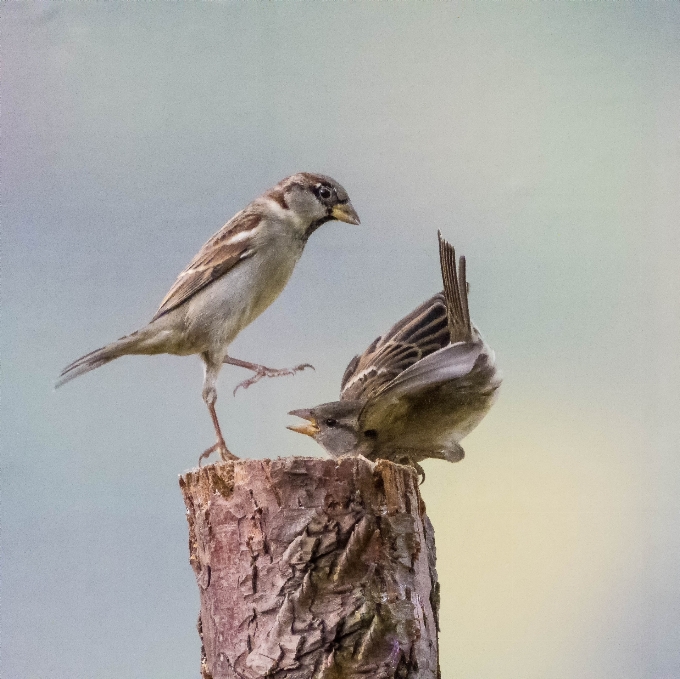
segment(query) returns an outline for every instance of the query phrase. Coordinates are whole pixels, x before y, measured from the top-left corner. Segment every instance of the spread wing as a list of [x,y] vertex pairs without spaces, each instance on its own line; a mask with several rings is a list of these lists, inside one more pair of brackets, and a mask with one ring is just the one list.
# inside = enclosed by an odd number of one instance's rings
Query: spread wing
[[470,342],[458,342],[433,353],[404,371],[368,400],[359,418],[362,428],[385,428],[385,423],[398,420],[405,426],[410,417],[415,419],[411,426],[422,424],[431,415],[437,415],[439,407],[452,412],[480,401],[487,402],[501,384],[501,378],[496,368],[494,352],[485,344],[477,332],[478,340]]
[[439,234],[439,244],[440,262],[444,291],[434,296],[397,323],[384,335],[377,338],[362,355],[354,357],[346,369],[341,385],[341,400],[368,399],[375,395],[392,380],[423,359],[451,343],[471,341],[475,336],[470,319],[467,296],[468,290],[465,258],[461,256],[459,266],[456,265],[456,254],[454,248]]
[[260,214],[244,211],[236,215],[224,226],[208,240],[186,268],[182,271],[162,302],[152,321],[157,319],[185,302],[202,289],[231,270],[239,263],[254,254],[253,239],[262,218]]
[[348,366],[341,382],[341,400],[352,400],[369,398],[398,375],[424,357],[440,349],[449,343],[448,319],[444,293],[439,293],[422,304],[392,327],[389,331],[375,340],[363,354],[354,357]]
[[[455,249],[439,235],[440,259],[443,281],[448,334],[451,343],[417,361],[371,394],[359,416],[360,426],[364,429],[375,429],[389,435],[395,440],[413,445],[421,443],[460,453],[457,441],[474,428],[488,409],[502,380],[496,369],[494,352],[485,344],[477,328],[471,323],[468,305],[465,257],[461,257],[457,267]],[[416,440],[408,439],[416,432]]]

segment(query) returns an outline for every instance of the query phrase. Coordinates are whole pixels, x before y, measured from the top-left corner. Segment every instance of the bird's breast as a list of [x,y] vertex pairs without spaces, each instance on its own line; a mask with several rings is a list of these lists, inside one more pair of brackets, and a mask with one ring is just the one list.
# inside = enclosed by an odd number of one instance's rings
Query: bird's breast
[[255,254],[248,264],[250,265],[248,274],[252,281],[251,294],[244,309],[246,322],[250,323],[272,304],[287,284],[302,253],[302,247],[298,247],[296,243],[285,242],[279,243],[274,243],[269,247]]
[[188,303],[185,317],[187,337],[192,345],[203,351],[222,352],[244,328],[257,318],[279,295],[287,283],[302,252],[302,247],[296,247],[295,243],[273,241],[258,248],[254,255],[245,259],[228,272],[213,282],[193,297]]

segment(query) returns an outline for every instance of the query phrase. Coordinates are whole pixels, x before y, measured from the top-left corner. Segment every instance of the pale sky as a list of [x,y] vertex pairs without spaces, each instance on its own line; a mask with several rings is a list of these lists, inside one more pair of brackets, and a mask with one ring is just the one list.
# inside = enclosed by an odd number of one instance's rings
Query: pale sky
[[448,3],[410,2],[4,3],[2,35],[2,386],[3,678],[182,679],[199,676],[198,593],[188,560],[186,523],[177,478],[214,439],[201,395],[202,367],[197,357],[124,357],[54,392],[53,382],[66,363],[148,322],[175,277],[209,236],[260,192],[296,170],[329,173],[344,185],[363,221],[360,227],[330,222],[313,236],[284,294],[231,346],[233,356],[281,367],[310,361],[317,371],[259,383],[234,399],[230,390],[248,373],[225,367],[219,380],[217,408],[229,447],[244,458],[323,454],[313,442],[286,430],[289,410],[335,399],[346,363],[390,325],[440,288],[436,238],[437,228],[468,258],[472,315],[495,351],[505,377],[499,402],[463,444],[468,456],[460,463],[429,462],[422,492],[436,531],[442,595],[441,659],[444,679],[669,679],[680,675],[680,474],[679,452],[680,214],[680,5],[668,2]]

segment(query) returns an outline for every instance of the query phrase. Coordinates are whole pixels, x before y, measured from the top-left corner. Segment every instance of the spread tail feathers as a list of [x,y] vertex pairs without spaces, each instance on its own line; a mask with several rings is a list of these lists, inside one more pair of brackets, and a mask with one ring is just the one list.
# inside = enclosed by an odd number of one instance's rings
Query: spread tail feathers
[[122,355],[149,352],[140,350],[145,339],[143,331],[138,331],[117,340],[103,347],[93,351],[79,358],[64,368],[55,384],[55,388],[59,387],[81,375],[100,367]]
[[471,340],[473,336],[468,304],[468,287],[466,279],[466,261],[464,256],[460,256],[459,267],[456,266],[456,255],[454,247],[443,238],[438,231],[440,262],[448,315],[448,321],[451,343]]

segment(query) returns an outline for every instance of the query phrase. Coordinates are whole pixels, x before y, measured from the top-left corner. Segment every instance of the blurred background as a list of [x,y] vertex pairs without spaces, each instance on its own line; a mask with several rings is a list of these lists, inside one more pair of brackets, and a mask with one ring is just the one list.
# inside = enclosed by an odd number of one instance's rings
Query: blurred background
[[440,288],[436,235],[438,228],[468,257],[472,315],[496,352],[505,380],[498,403],[464,445],[468,456],[458,465],[429,461],[422,492],[436,530],[442,595],[441,650],[443,678],[668,679],[680,676],[680,424],[679,197],[680,5],[673,3],[7,3],[3,5],[2,147],[3,203],[2,379],[3,677],[18,678],[176,679],[199,676],[198,595],[187,552],[187,530],[177,478],[214,439],[201,396],[202,368],[197,357],[127,357],[53,392],[53,382],[67,362],[148,322],[173,280],[207,238],[249,201],[288,174],[302,170],[331,174],[347,188],[363,225],[330,223],[314,234],[284,294],[232,345],[233,356],[280,367],[311,361],[317,371],[260,383],[233,399],[230,390],[250,373],[231,367],[221,373],[217,406],[227,441],[235,453],[248,458],[322,454],[314,442],[286,430],[288,410],[335,399],[346,363],[399,318]]

